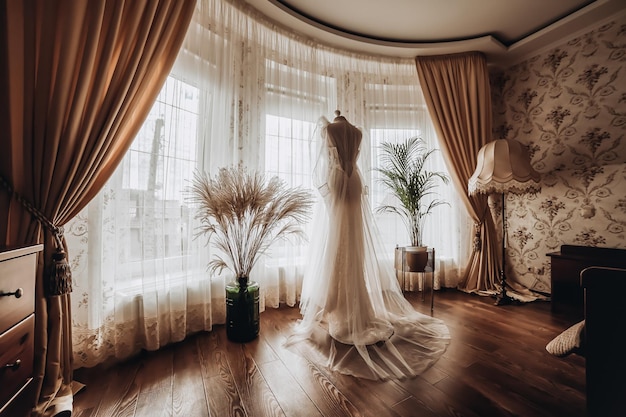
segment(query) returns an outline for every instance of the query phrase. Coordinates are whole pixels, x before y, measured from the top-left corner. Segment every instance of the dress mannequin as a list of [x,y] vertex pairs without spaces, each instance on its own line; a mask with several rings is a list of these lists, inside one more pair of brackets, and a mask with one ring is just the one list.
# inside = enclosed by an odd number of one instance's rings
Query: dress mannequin
[[445,350],[449,340],[448,328],[439,320],[416,312],[402,294],[391,263],[380,262],[377,254],[384,253],[364,189],[362,176],[357,163],[363,134],[337,111],[332,123],[322,116],[320,120],[320,150],[314,173],[314,179],[324,203],[319,204],[314,217],[315,231],[311,236],[309,265],[305,271],[300,307],[303,316],[287,346],[298,345],[308,358],[338,372],[371,379],[399,378],[416,375],[434,363]]

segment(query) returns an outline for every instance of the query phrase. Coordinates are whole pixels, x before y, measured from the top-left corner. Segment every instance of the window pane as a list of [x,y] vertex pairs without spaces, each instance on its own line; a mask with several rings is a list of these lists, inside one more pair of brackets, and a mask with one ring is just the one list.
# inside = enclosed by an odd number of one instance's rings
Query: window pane
[[[118,205],[126,204],[129,209],[124,211],[128,218],[117,218],[119,246],[129,248],[122,258],[122,262],[132,262],[131,276],[139,275],[152,268],[146,263],[160,259],[166,269],[180,267],[180,257],[189,254],[190,216],[185,190],[189,185],[197,165],[200,93],[199,89],[169,76],[148,116],[121,165],[121,184],[124,191],[116,196]],[[125,204],[123,195],[128,198]]]

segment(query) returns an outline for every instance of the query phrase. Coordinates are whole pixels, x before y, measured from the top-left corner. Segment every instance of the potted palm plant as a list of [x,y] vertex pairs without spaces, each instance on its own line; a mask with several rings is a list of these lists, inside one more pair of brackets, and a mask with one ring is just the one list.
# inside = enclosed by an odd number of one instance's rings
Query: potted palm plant
[[303,237],[303,231],[301,226],[309,217],[312,200],[309,192],[302,189],[289,188],[276,176],[267,181],[263,173],[257,172],[248,172],[244,167],[233,167],[221,168],[214,178],[204,173],[196,173],[190,190],[193,202],[197,204],[196,218],[201,222],[197,229],[197,235],[207,236],[207,241],[212,243],[216,250],[208,265],[211,273],[220,272],[225,268],[234,273],[234,280],[226,285],[227,321],[227,336],[231,341],[246,342],[257,337],[259,332],[259,284],[250,280],[250,273],[261,255],[266,252],[276,240],[290,236]]
[[428,171],[425,165],[436,149],[429,149],[423,139],[418,137],[412,137],[400,143],[383,142],[381,146],[381,165],[377,170],[381,175],[380,181],[388,188],[396,200],[394,204],[381,205],[377,208],[377,212],[390,212],[399,215],[406,227],[410,240],[410,245],[406,247],[406,253],[407,263],[410,271],[423,271],[428,259],[427,248],[422,241],[425,219],[437,206],[448,203],[440,199],[431,198],[440,182],[445,184],[449,183],[449,178],[444,172]]

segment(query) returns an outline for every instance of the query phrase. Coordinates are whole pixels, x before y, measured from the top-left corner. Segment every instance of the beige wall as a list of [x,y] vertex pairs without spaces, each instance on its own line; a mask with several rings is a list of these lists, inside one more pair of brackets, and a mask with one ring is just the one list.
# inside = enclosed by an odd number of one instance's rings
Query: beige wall
[[[623,16],[612,22],[595,28],[554,48],[504,70],[492,72],[494,138],[514,138],[530,148],[533,167],[542,174],[542,191],[536,195],[508,195],[506,202],[508,224],[507,277],[541,292],[550,293],[550,262],[546,254],[558,250],[562,244],[626,248],[626,20]],[[499,199],[494,199],[492,209],[499,221],[501,207]]]

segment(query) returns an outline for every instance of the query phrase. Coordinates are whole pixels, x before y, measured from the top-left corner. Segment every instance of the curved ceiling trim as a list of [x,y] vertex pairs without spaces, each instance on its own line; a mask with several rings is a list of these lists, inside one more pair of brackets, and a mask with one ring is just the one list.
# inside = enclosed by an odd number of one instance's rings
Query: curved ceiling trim
[[443,41],[412,42],[398,41],[354,33],[325,23],[307,16],[294,9],[281,0],[244,0],[271,19],[303,35],[336,47],[363,53],[391,56],[405,58],[420,55],[434,55],[475,51],[483,52],[491,63],[501,63],[518,61],[524,57],[575,33],[589,29],[590,25],[598,24],[600,20],[614,18],[618,13],[626,12],[626,0],[597,0],[542,29],[538,30],[509,46],[505,45],[493,36],[488,34],[477,37]]

